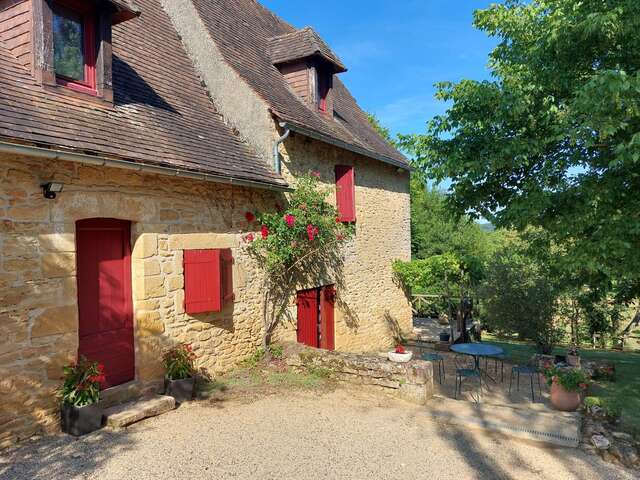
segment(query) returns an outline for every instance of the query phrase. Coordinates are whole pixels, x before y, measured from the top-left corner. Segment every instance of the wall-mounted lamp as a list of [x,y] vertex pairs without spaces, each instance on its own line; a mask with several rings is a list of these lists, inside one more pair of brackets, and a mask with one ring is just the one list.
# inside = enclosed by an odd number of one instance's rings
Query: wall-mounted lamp
[[64,184],[59,182],[48,182],[41,185],[45,199],[55,199],[58,193],[62,192],[63,188],[64,188]]

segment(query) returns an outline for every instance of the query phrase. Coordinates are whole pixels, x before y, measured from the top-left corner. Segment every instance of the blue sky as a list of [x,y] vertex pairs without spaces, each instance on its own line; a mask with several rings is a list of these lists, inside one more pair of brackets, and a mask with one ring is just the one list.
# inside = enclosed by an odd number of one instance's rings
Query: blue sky
[[259,0],[264,5],[296,27],[311,26],[326,40],[350,70],[340,75],[363,109],[376,114],[382,122],[394,132],[407,133],[422,133],[427,119],[444,111],[446,106],[434,99],[434,83],[445,80],[457,81],[463,78],[483,79],[488,77],[487,56],[496,42],[472,27],[472,14],[475,9],[487,7],[492,1],[474,0],[323,0],[321,8],[307,8],[315,2],[295,0]]

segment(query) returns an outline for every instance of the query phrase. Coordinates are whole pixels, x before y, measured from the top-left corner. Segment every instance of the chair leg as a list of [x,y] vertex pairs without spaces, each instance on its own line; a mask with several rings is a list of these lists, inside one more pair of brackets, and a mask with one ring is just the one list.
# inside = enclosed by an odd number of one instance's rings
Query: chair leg
[[504,383],[504,361],[501,361],[501,383]]
[[520,372],[517,372],[517,391],[519,391],[520,376]]
[[440,361],[440,362],[442,365],[443,378],[446,382],[446,374],[445,365],[443,360]]
[[538,382],[539,389],[539,393],[541,397],[542,396],[541,385],[540,374],[538,371],[536,374]]
[[510,394],[511,394],[512,386],[512,384],[514,373],[512,369],[510,375],[509,393]]
[[532,402],[535,403],[534,388],[534,382],[533,375],[531,375],[530,380],[531,388],[532,398]]

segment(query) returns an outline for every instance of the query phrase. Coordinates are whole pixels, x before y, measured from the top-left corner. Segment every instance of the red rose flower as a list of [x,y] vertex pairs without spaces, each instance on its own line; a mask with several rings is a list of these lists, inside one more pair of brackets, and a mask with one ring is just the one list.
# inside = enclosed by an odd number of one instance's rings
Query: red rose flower
[[256,219],[255,215],[251,212],[246,211],[245,216],[246,220],[250,223],[254,222]]
[[253,233],[248,233],[244,238],[245,243],[253,242],[254,238],[255,238]]
[[261,229],[261,233],[262,239],[266,239],[268,237],[269,233],[268,227],[266,225],[262,225]]
[[104,373],[105,368],[104,365],[104,364],[99,363],[97,366],[97,370],[100,374]]
[[307,232],[309,241],[314,241],[314,240],[318,233],[318,227],[314,226],[310,223],[307,227]]
[[294,215],[288,214],[285,217],[285,221],[289,227],[293,227],[294,226],[296,217]]

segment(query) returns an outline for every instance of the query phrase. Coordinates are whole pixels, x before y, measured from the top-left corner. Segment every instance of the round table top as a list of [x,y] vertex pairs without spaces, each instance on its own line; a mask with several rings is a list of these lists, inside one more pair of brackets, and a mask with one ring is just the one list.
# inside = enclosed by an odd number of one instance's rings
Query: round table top
[[493,345],[480,343],[463,343],[461,344],[455,344],[450,347],[451,350],[457,353],[468,355],[477,356],[492,356],[504,354],[504,350],[501,348]]

